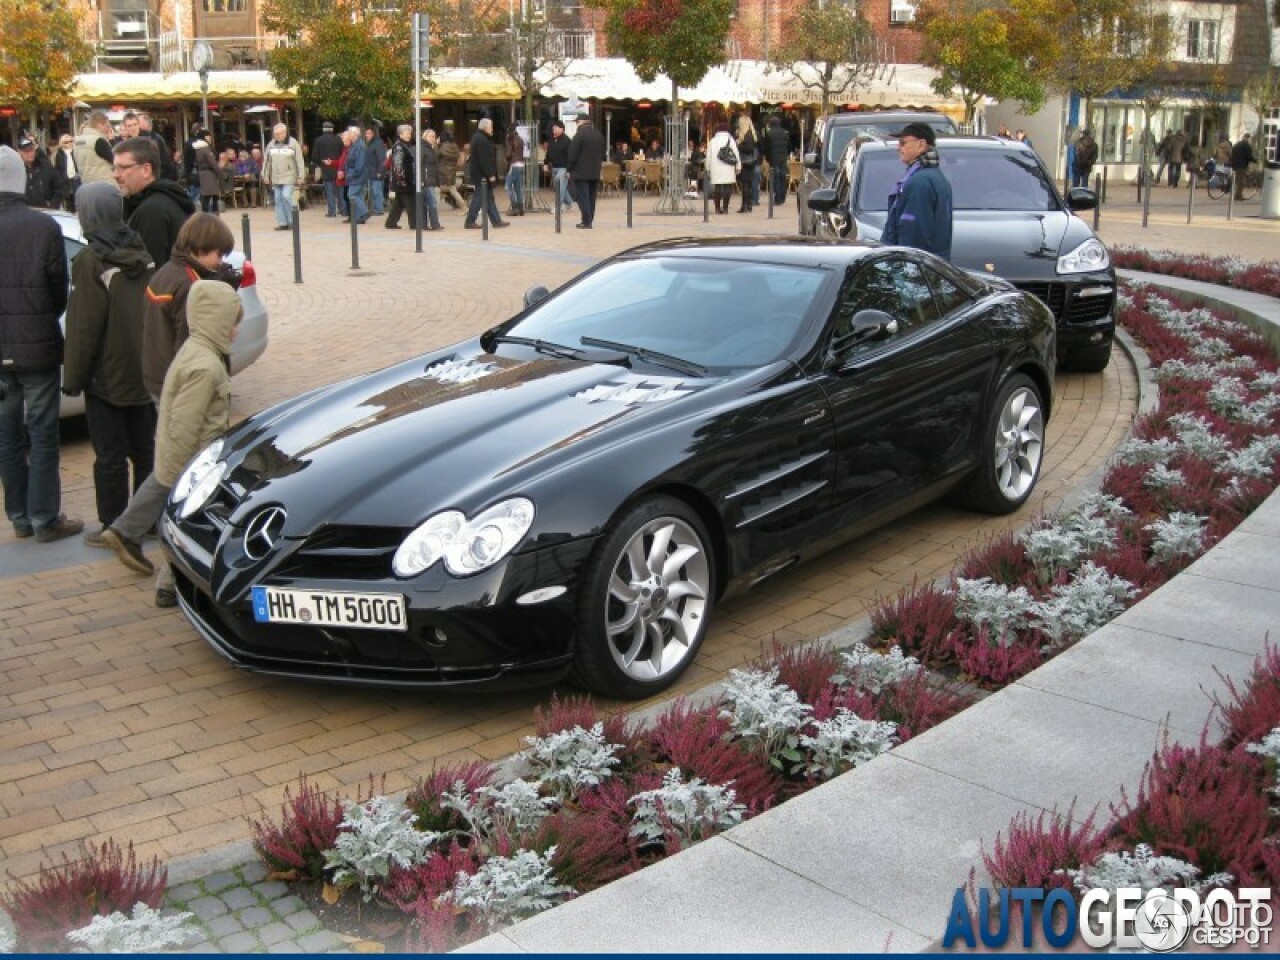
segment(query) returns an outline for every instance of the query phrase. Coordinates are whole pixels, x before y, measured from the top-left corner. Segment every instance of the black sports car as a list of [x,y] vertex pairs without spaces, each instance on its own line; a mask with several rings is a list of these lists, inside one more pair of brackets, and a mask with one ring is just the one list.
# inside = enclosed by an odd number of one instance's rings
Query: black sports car
[[791,238],[674,241],[641,246],[604,261],[551,295],[536,287],[520,314],[475,339],[301,396],[246,420],[197,456],[176,484],[161,527],[185,614],[216,649],[239,666],[269,673],[390,686],[501,685],[553,681],[571,670],[592,691],[625,698],[648,696],[670,685],[693,660],[718,600],[948,491],[979,510],[1002,513],[1022,505],[1037,481],[1053,391],[1054,319],[1040,302],[1000,280],[967,274],[919,251]]

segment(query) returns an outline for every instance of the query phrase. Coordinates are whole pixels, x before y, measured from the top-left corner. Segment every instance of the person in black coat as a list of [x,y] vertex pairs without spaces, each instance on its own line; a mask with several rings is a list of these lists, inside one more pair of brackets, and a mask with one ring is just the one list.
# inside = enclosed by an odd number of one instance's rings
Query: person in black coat
[[3,486],[5,511],[17,537],[49,542],[79,533],[84,523],[62,515],[59,467],[59,390],[64,341],[58,319],[68,302],[68,271],[61,229],[49,215],[30,209],[25,200],[27,168],[17,151],[0,145],[0,482]]
[[74,139],[70,134],[63,134],[59,140],[59,146],[54,150],[51,161],[53,169],[53,195],[52,202],[55,207],[74,213],[75,209],[74,196],[82,181],[73,155]]
[[28,206],[38,208],[48,208],[53,206],[54,186],[53,168],[47,157],[33,138],[24,135],[18,142],[18,151],[26,168],[27,174],[25,196]]
[[576,226],[580,229],[592,229],[602,167],[607,151],[607,144],[603,135],[592,126],[589,114],[580,114],[577,130],[571,142],[568,157],[568,170],[583,220]]
[[338,174],[338,163],[344,148],[342,138],[334,132],[333,122],[325,121],[322,125],[322,134],[314,141],[310,156],[311,162],[317,165],[321,171],[321,179],[325,191],[327,210],[325,217],[337,217],[339,210],[345,217],[347,214],[345,199],[337,182]]
[[482,193],[487,199],[487,213],[490,224],[498,229],[510,225],[501,219],[494,196],[497,180],[497,163],[496,150],[491,138],[493,123],[491,118],[483,118],[478,121],[478,128],[470,143],[470,157],[468,165],[468,173],[475,190],[471,198],[464,224],[465,229],[479,229],[477,221],[481,211]]
[[785,203],[789,181],[790,136],[784,128],[778,115],[774,114],[769,118],[763,144],[763,151],[770,168],[771,187],[775,206],[779,206]]
[[183,224],[195,210],[195,205],[184,190],[172,181],[158,179],[156,171],[160,168],[159,153],[153,141],[145,136],[125,140],[113,148],[115,156],[115,179],[125,198],[125,210],[128,226],[140,233],[157,269],[169,260],[174,243]]

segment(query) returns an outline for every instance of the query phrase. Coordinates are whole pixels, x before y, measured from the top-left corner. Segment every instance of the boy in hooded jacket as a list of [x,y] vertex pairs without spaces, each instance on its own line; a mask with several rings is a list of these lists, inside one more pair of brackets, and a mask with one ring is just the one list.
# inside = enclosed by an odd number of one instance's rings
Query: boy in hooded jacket
[[[170,491],[187,464],[213,439],[228,428],[230,420],[230,376],[227,370],[231,346],[243,312],[236,290],[217,280],[199,280],[191,287],[186,308],[189,335],[177,353],[165,377],[159,406],[154,471],[143,483],[122,515],[103,533],[103,538],[127,568],[146,575],[156,570],[142,550],[140,541],[162,516]],[[155,601],[158,607],[173,607],[177,601],[171,567],[166,562],[157,575]]]
[[113,183],[97,182],[84,185],[76,193],[76,208],[88,245],[71,265],[72,288],[66,314],[66,342],[62,391],[69,395],[85,394],[86,421],[95,456],[93,472],[98,519],[103,527],[85,534],[85,542],[93,546],[104,546],[100,534],[125,509],[132,491],[138,488],[153,469],[155,406],[141,378],[142,310],[146,287],[153,271],[151,257],[139,234],[125,224],[123,197]]

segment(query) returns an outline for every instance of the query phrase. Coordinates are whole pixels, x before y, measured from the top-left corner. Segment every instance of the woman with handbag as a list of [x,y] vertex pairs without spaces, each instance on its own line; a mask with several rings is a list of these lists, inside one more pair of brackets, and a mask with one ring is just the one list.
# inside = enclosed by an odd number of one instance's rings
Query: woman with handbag
[[740,155],[727,123],[718,124],[714,134],[708,144],[706,158],[712,186],[712,195],[717,213],[727,214],[732,186],[741,168]]
[[749,115],[745,113],[739,116],[737,122],[736,144],[740,158],[739,184],[742,200],[738,213],[752,212],[759,156],[756,132]]

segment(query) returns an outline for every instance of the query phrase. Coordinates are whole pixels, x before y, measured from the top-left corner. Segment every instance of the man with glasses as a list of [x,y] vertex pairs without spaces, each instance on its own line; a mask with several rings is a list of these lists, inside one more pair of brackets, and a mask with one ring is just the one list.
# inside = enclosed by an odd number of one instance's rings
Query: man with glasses
[[924,123],[909,123],[895,135],[898,139],[898,155],[908,169],[890,198],[889,211],[880,241],[925,250],[946,259],[950,259],[952,242],[952,194],[950,185],[939,169],[933,129]]
[[159,152],[153,140],[145,137],[135,137],[122,142],[114,148],[114,178],[125,198],[125,213],[130,227],[140,234],[157,268],[167,262],[181,226],[195,209],[195,205],[185,191],[173,181],[158,179],[156,171],[160,168]]

